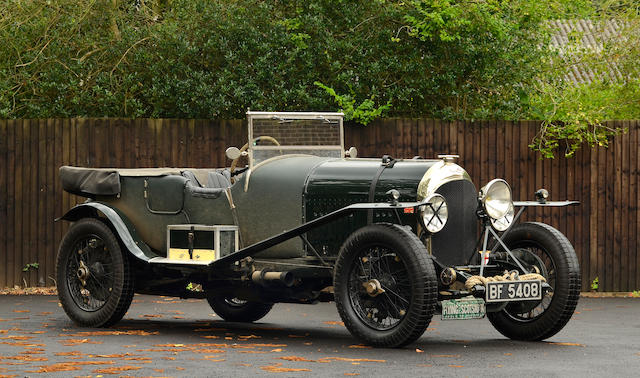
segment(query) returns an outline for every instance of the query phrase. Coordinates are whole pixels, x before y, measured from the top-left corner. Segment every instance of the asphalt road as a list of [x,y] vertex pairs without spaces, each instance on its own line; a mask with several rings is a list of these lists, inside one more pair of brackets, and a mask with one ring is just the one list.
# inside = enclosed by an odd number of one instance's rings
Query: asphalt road
[[136,296],[130,310],[122,321],[110,329],[79,328],[67,319],[55,296],[0,296],[0,376],[80,376],[105,377],[116,376],[193,377],[216,376],[226,377],[265,376],[476,376],[543,377],[558,376],[628,377],[640,375],[640,298],[581,298],[576,314],[560,333],[546,342],[516,342],[503,338],[486,320],[444,321],[434,318],[428,330],[418,342],[402,349],[375,349],[362,346],[343,326],[333,304],[327,303],[312,306],[280,304],[260,322],[255,324],[224,323],[213,314],[205,301],[146,296]]

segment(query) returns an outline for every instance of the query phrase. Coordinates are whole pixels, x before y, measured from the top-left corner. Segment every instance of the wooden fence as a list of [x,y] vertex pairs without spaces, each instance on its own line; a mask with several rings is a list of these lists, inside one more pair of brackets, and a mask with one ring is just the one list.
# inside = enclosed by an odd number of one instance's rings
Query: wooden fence
[[[601,291],[627,291],[640,289],[640,223],[638,218],[640,149],[640,121],[621,121],[614,125],[627,127],[630,131],[614,139],[608,148],[581,149],[574,158],[543,160],[527,147],[538,130],[538,122],[444,122],[435,120],[392,119],[375,122],[367,127],[348,125],[345,130],[346,146],[357,146],[360,156],[378,157],[386,153],[402,159],[415,156],[434,157],[440,153],[453,153],[461,155],[460,163],[470,174],[478,187],[495,177],[505,178],[512,186],[515,200],[532,199],[535,190],[544,186],[550,191],[552,200],[577,199],[582,205],[558,209],[533,209],[525,213],[526,219],[547,222],[560,229],[574,243],[581,265],[584,290],[588,290],[592,280],[598,277]],[[218,167],[228,164],[223,152],[229,145],[241,146],[246,140],[246,127],[243,121],[182,120],[51,119],[47,120],[0,120],[0,286],[54,284],[56,251],[67,225],[53,220],[75,204],[85,200],[62,192],[57,171],[61,165],[96,167],[142,167],[165,166],[190,167]],[[39,263],[38,269],[22,270],[30,263]]]

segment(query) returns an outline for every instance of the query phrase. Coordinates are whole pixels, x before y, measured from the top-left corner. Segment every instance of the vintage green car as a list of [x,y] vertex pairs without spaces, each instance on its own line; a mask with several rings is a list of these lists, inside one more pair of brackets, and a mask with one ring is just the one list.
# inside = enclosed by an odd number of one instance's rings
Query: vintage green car
[[544,188],[535,193],[535,201],[513,202],[509,185],[504,180],[494,179],[478,190],[465,170],[455,163],[456,156],[444,155],[436,159],[358,158],[355,147],[345,151],[342,113],[247,112],[248,142],[241,148],[227,148],[231,167],[206,169],[172,168],[113,169],[60,167],[61,182],[65,190],[88,199],[70,210],[60,219],[73,222],[60,245],[57,261],[58,298],[67,314],[77,325],[101,327],[117,323],[129,309],[134,293],[206,298],[215,312],[226,321],[251,322],[264,317],[277,302],[314,304],[320,301],[334,301],[347,329],[356,337],[373,346],[396,347],[415,341],[423,334],[435,312],[445,319],[487,318],[499,332],[515,340],[540,340],[549,338],[562,329],[574,312],[581,288],[579,263],[571,243],[557,230],[543,223],[515,223],[527,206],[567,206],[576,202],[549,202]]

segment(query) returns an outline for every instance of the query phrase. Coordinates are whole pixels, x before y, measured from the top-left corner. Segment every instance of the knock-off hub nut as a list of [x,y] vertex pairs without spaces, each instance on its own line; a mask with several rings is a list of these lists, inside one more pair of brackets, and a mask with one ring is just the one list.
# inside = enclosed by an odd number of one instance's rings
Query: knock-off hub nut
[[385,292],[385,291],[381,286],[380,282],[376,279],[372,279],[362,284],[369,296],[374,297],[380,294]]

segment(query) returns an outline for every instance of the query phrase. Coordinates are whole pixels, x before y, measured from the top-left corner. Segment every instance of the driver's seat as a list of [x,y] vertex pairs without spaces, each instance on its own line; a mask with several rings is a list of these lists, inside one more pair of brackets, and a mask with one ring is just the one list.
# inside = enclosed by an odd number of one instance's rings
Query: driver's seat
[[231,186],[230,180],[226,176],[221,173],[217,171],[212,171],[214,172],[209,172],[208,177],[208,181],[205,187],[212,188],[220,188],[225,189]]

